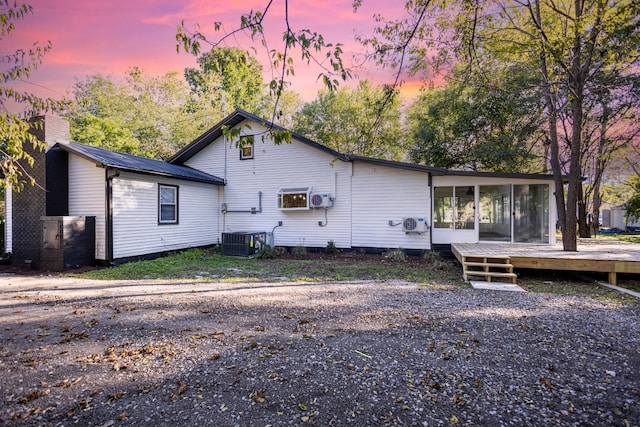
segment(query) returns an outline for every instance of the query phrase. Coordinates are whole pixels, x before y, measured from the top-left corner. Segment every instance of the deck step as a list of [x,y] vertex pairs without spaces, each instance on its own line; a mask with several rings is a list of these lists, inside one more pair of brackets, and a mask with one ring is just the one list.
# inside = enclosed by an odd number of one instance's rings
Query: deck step
[[511,283],[515,284],[517,276],[513,271],[513,266],[510,261],[509,257],[479,256],[462,256],[463,274],[464,281],[468,281],[470,277],[484,277],[486,281],[491,282],[493,278],[510,279]]
[[500,272],[477,271],[476,271],[468,271],[466,272],[467,276],[478,276],[495,277],[516,278],[517,274],[516,273]]
[[513,265],[508,263],[492,263],[474,262],[470,262],[466,261],[465,260],[464,265],[468,267],[487,267],[492,268],[490,267],[497,268],[513,268]]

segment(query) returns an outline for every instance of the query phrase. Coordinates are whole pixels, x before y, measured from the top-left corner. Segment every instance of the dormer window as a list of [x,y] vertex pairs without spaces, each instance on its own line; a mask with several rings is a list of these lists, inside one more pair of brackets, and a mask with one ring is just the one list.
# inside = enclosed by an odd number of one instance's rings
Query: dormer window
[[254,155],[254,146],[253,142],[248,140],[249,139],[245,139],[241,141],[240,146],[240,160],[242,160],[253,159]]

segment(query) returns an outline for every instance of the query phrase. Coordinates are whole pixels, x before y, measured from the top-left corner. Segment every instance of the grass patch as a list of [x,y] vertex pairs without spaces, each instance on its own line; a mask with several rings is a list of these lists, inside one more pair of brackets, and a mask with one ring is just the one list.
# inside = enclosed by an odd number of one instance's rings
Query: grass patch
[[605,277],[592,276],[588,275],[575,275],[570,272],[556,271],[532,270],[519,270],[517,284],[528,292],[545,293],[564,296],[568,296],[587,297],[603,301],[625,303],[638,303],[639,301],[635,298],[597,284],[597,280],[607,281]]
[[[279,281],[290,282],[335,282],[361,280],[402,280],[416,283],[434,289],[452,290],[470,287],[462,279],[462,269],[458,263],[430,253],[424,257],[407,256],[404,260],[395,260],[383,255],[361,255],[352,253],[296,255],[273,251],[278,255],[274,258],[245,258],[224,256],[211,249],[193,249],[178,254],[147,261],[132,262],[118,266],[71,275],[78,277],[101,280],[181,279],[186,280],[233,282]],[[554,271],[532,270],[518,270],[518,284],[529,292],[585,297],[618,302],[639,302],[632,297],[597,285],[594,280],[585,281],[570,273]],[[631,279],[622,281],[619,285],[640,292],[640,281]],[[595,277],[600,281],[607,278]]]
[[294,254],[289,258],[244,258],[223,256],[212,250],[193,249],[174,255],[146,261],[133,262],[109,268],[81,273],[75,276],[89,279],[108,280],[172,279],[191,279],[217,281],[259,280],[264,281],[309,281],[313,282],[328,281],[377,280],[405,280],[426,285],[434,284],[456,288],[464,285],[458,265],[449,261],[443,269],[440,261],[437,266],[431,266],[430,261],[415,257],[409,257],[404,261],[392,261],[378,255],[359,256],[355,255],[334,255],[330,257],[320,254],[310,254],[306,255]]
[[640,245],[640,234],[622,234],[614,235],[598,234],[597,237],[598,239],[613,240],[624,241],[622,242],[639,243]]

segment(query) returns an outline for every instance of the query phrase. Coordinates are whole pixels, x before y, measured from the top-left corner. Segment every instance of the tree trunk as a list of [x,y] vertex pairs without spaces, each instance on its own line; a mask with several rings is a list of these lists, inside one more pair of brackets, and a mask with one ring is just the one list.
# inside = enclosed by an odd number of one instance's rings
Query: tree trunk
[[580,238],[587,238],[591,237],[589,223],[588,225],[587,215],[588,211],[587,210],[582,182],[580,182],[578,194],[578,232]]
[[600,130],[596,163],[595,177],[593,185],[593,193],[592,216],[593,220],[592,229],[593,235],[597,235],[599,231],[599,214],[602,201],[600,191],[602,180],[607,159],[605,155],[605,151],[608,144],[606,132],[609,124],[609,109],[606,100],[603,104],[603,115]]
[[[540,42],[541,46],[540,55],[540,71],[542,75],[542,89],[545,103],[548,113],[550,165],[554,177],[555,189],[554,193],[555,197],[558,219],[558,225],[562,234],[563,244],[564,251],[568,249],[565,240],[567,225],[564,191],[564,180],[560,161],[558,132],[557,125],[557,113],[556,104],[553,95],[547,64],[545,42],[544,37],[540,33]],[[542,25],[539,1],[535,1],[535,13],[537,22]],[[575,238],[575,229],[574,231],[574,240]]]

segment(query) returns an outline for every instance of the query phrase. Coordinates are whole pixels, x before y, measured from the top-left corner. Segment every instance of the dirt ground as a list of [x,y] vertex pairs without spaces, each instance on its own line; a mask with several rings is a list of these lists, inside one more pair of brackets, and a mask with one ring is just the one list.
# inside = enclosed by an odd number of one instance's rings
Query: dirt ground
[[613,303],[584,297],[566,297],[540,293],[517,293],[463,289],[436,289],[404,282],[290,283],[167,281],[110,282],[40,276],[0,276],[0,425],[174,426],[179,425],[233,426],[301,425],[530,426],[639,426],[640,420],[640,310],[638,304]]

